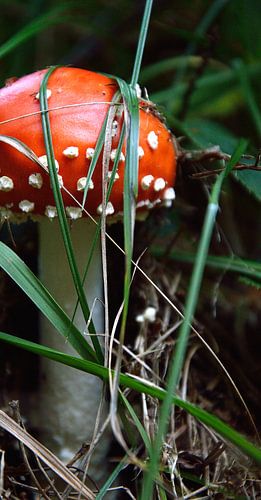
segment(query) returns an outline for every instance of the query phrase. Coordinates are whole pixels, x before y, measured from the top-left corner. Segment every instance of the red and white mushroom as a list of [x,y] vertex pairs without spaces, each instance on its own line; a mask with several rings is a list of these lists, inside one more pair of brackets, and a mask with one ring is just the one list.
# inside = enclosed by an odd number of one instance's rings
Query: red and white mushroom
[[[76,298],[56,218],[57,214],[50,182],[40,112],[39,91],[46,69],[21,78],[0,90],[0,134],[17,138],[28,146],[38,157],[44,168],[38,166],[8,144],[0,143],[0,216],[15,221],[29,217],[40,221],[40,278],[70,316],[74,310]],[[47,94],[54,152],[61,191],[68,219],[75,221],[70,228],[79,266],[83,270],[95,229],[94,223],[89,221],[81,206],[87,174],[101,128],[114,95],[118,88],[117,83],[106,76],[81,69],[64,67],[56,69],[49,78]],[[85,375],[44,359],[42,365],[43,380],[40,399],[39,426],[45,425],[57,442],[50,447],[66,460],[82,441],[91,438],[98,402],[97,379]],[[159,204],[170,206],[174,198],[174,185],[176,166],[176,152],[172,137],[165,125],[147,102],[140,99],[140,123],[138,152],[139,164],[137,212],[147,210]],[[105,210],[109,220],[123,211],[123,190],[126,149],[123,147],[109,202]],[[95,218],[102,213],[102,158],[99,158],[89,185],[86,208]],[[103,300],[102,284],[101,259],[98,251],[86,284],[86,292],[90,306],[96,298]],[[64,339],[43,319],[41,325],[42,342],[54,348],[68,352],[69,348]],[[112,125],[109,176],[113,167],[123,119],[118,112]],[[102,333],[104,329],[102,302],[96,301],[93,317],[97,332]],[[85,332],[87,326],[79,313],[75,320],[80,331]]]

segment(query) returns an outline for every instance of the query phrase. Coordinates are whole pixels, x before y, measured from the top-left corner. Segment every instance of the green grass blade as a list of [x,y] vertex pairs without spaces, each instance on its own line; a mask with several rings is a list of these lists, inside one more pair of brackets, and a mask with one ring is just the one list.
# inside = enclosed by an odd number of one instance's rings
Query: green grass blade
[[146,0],[140,33],[130,86],[120,78],[116,78],[118,84],[125,104],[125,124],[127,121],[126,134],[126,156],[124,180],[124,239],[125,261],[124,298],[124,306],[122,318],[120,338],[122,343],[123,342],[126,325],[128,309],[131,278],[131,261],[133,253],[133,244],[135,220],[135,202],[138,192],[138,151],[139,129],[139,105],[135,87],[138,81],[143,54],[147,35],[153,0]]
[[[224,93],[226,89],[230,91],[236,92],[239,87],[238,82],[238,76],[235,68],[229,68],[224,70],[216,71],[213,73],[207,74],[197,79],[197,86],[192,101],[194,110],[197,104],[202,106],[204,96],[206,100],[207,92],[211,95],[217,92]],[[176,103],[177,99],[181,99],[183,94],[186,89],[187,83],[181,82],[174,88],[170,86],[162,90],[155,92],[150,95],[151,99],[158,104],[167,104],[167,113],[169,105],[173,111],[180,103]],[[252,63],[245,66],[246,71],[249,79],[258,81],[261,71],[261,63]]]
[[[236,273],[249,278],[257,279],[261,280],[261,263],[257,261],[242,259],[235,256],[221,256],[209,255],[207,258],[205,263],[206,267],[210,267],[216,269],[220,269],[223,271]],[[182,263],[194,264],[196,258],[196,254],[191,252],[173,250],[167,254],[167,258],[169,258]],[[165,249],[154,245],[151,249],[152,254],[157,257],[166,256]]]
[[[82,205],[84,208],[87,199],[87,195],[90,182],[97,163],[103,149],[105,140],[108,116],[109,110],[108,110],[96,143],[94,154],[91,161],[87,174],[86,181],[86,186],[84,190]],[[116,91],[111,102],[112,107],[118,103],[121,96],[120,92]],[[113,79],[115,79],[115,77],[111,75],[106,75]],[[111,185],[112,187],[113,183],[112,181]],[[116,158],[114,163],[116,163]],[[119,162],[119,156],[118,159]]]
[[201,284],[206,260],[217,213],[219,207],[218,203],[223,181],[231,171],[234,165],[238,162],[246,147],[246,141],[240,141],[225,169],[217,178],[214,184],[207,209],[200,239],[195,263],[188,292],[185,306],[184,319],[181,326],[176,347],[170,365],[168,373],[166,395],[161,408],[157,433],[153,444],[151,448],[149,470],[145,475],[143,487],[142,500],[151,500],[153,488],[153,483],[157,473],[161,449],[164,436],[168,425],[170,410],[176,389],[180,376],[183,362],[185,357],[186,349],[190,331],[190,326],[195,312]]
[[16,253],[3,243],[0,241],[0,265],[5,272],[11,277],[55,327],[59,333],[63,335],[79,354],[86,359],[97,360],[93,350],[88,344],[86,340],[81,334],[44,286],[20,258]]
[[238,75],[242,90],[244,96],[250,112],[253,122],[255,126],[260,140],[261,136],[261,114],[254,95],[253,90],[250,84],[248,75],[246,69],[246,67],[243,61],[238,58],[234,63],[234,67]]
[[105,497],[104,496],[111,492],[108,491],[111,486],[115,480],[116,480],[120,473],[126,466],[126,462],[127,456],[125,456],[117,465],[113,471],[110,476],[99,490],[99,491],[96,496],[96,500],[101,500]]
[[[46,93],[47,86],[50,75],[54,72],[57,67],[51,67],[46,73],[43,78],[40,89],[40,102],[43,132],[49,169],[50,179],[57,211],[61,231],[73,281],[86,323],[89,323],[90,313],[78,268],[76,262],[68,224],[60,188],[56,169],[51,130],[48,109],[48,103]],[[89,328],[91,334],[91,339],[98,358],[101,363],[103,362],[103,356],[98,338],[95,334],[94,322],[90,321]]]
[[[211,428],[226,440],[234,445],[257,463],[261,465],[261,449],[254,445],[242,435],[223,422],[217,417],[194,405],[175,396],[172,396],[172,403],[183,409],[193,416],[198,420]],[[89,361],[68,355],[55,350],[8,334],[0,331],[0,341],[2,341],[23,349],[75,368],[103,379],[106,383],[109,379],[109,370],[95,362]],[[119,382],[122,387],[127,387],[141,393],[147,394],[154,398],[158,398],[160,401],[164,401],[166,394],[165,390],[144,381],[140,378],[120,373]]]
[[[95,151],[88,170],[86,178],[86,186],[84,190],[83,198],[82,202],[82,206],[84,209],[87,200],[88,190],[89,185],[95,168],[100,155],[104,146],[106,132],[108,112],[104,121],[95,147]],[[120,159],[120,156],[122,149],[125,137],[125,124],[123,124],[115,157],[111,174],[108,185],[108,188],[106,198],[106,204],[108,203],[114,182],[115,177]],[[100,234],[101,228],[102,217],[100,217],[97,223],[97,226],[95,234],[89,254],[82,282],[82,286],[86,280],[88,274],[88,270],[91,263],[92,257]],[[121,94],[118,90],[114,95],[112,101],[112,105],[117,104],[121,98]],[[74,318],[78,305],[78,300],[73,314]],[[105,74],[109,77],[113,79],[117,79],[112,75]]]
[[39,16],[25,26],[8,40],[0,46],[0,56],[1,58],[5,56],[15,49],[20,45],[28,40],[35,35],[42,31],[47,30],[49,26],[63,22],[64,22],[64,18],[60,14],[73,4],[71,3],[65,3],[52,9],[46,13]]
[[176,70],[182,67],[187,64],[188,68],[197,69],[202,63],[202,59],[198,56],[182,55],[180,56],[172,57],[161,60],[142,68],[140,74],[140,81],[145,84],[155,78],[157,78],[166,73],[170,71]]
[[242,283],[246,284],[248,286],[256,288],[257,290],[261,290],[261,281],[259,281],[245,277],[243,277],[241,276],[239,280]]
[[[195,37],[194,41],[189,44],[185,52],[186,55],[190,55],[194,54],[200,41],[203,41],[203,38],[209,28],[220,12],[224,7],[229,0],[215,0],[209,5],[208,9],[195,30]],[[172,86],[175,87],[182,79],[185,73],[187,67],[185,62],[184,64],[179,70],[176,75]]]
[[139,106],[136,91],[129,85],[120,78],[116,78],[124,101],[124,108],[126,128],[126,154],[124,180],[124,201],[123,205],[124,211],[123,217],[124,227],[125,272],[124,285],[124,306],[122,318],[120,338],[122,344],[123,342],[126,325],[129,301],[132,262],[134,231],[135,224],[136,204],[136,198],[138,191],[138,150],[139,128]]
[[121,393],[121,399],[124,403],[135,425],[136,430],[138,431],[140,435],[147,450],[148,452],[150,449],[150,442],[149,437],[145,429],[141,423],[133,407],[129,402],[122,392]]
[[[216,0],[210,4],[208,9],[205,14],[202,18],[195,31],[195,34],[199,37],[204,37],[210,27],[214,21],[228,2],[230,0]],[[194,41],[189,47],[188,51],[189,53],[193,53],[197,46]]]
[[142,59],[146,40],[150,18],[152,8],[153,0],[146,0],[145,8],[142,21],[137,49],[136,52],[135,60],[132,74],[131,83],[132,88],[137,84],[139,77]]
[[[108,189],[106,199],[106,204],[108,203],[113,185],[118,166],[119,161],[125,135],[125,126],[123,125],[115,158],[108,186]],[[88,275],[88,271],[99,236],[101,229],[101,224],[102,218],[100,217],[98,221],[94,237],[92,243],[83,277],[82,283],[83,285]],[[73,316],[75,315],[78,303],[77,302]],[[88,186],[88,177],[86,183]],[[90,175],[89,181],[91,177]]]
[[138,148],[139,126],[139,114],[138,101],[136,93],[127,83],[119,79],[117,79],[126,105],[125,108],[126,115],[125,119],[127,123],[126,152],[125,170],[124,179],[124,225],[125,247],[126,257],[131,259],[132,255],[135,220],[135,202],[138,191]]

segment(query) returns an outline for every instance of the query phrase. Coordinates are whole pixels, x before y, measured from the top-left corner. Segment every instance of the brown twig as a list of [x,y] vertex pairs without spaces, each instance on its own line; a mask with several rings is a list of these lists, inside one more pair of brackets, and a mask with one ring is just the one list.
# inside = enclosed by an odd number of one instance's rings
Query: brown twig
[[[29,462],[24,444],[20,441],[19,440],[19,444],[23,458],[27,468],[29,474],[38,490],[41,494],[46,500],[50,500],[50,497],[46,494],[38,480],[35,475],[31,467]],[[19,426],[25,429],[24,426],[21,416],[20,411],[19,405],[19,401],[14,400],[9,403],[10,408],[12,408],[14,416],[15,419]]]
[[[206,161],[215,161],[219,160],[228,161],[231,159],[231,155],[225,153],[221,150],[219,146],[214,146],[201,150],[189,150],[179,149],[179,163],[192,162],[194,163]],[[261,152],[259,152],[255,158],[250,155],[243,155],[242,158],[246,158],[248,159],[255,160],[253,164],[249,165],[244,164],[240,163],[234,166],[233,170],[248,170],[261,171],[260,159],[261,157]],[[194,173],[190,175],[194,179],[199,179],[219,174],[225,169],[223,168],[217,168],[219,169],[206,170],[199,172]]]
[[[224,169],[225,168],[221,168],[219,169],[209,170],[192,174],[191,177],[195,179],[199,179],[214,175],[221,173]],[[261,166],[247,165],[246,165],[239,164],[234,166],[233,171],[236,170],[248,170],[261,171]]]

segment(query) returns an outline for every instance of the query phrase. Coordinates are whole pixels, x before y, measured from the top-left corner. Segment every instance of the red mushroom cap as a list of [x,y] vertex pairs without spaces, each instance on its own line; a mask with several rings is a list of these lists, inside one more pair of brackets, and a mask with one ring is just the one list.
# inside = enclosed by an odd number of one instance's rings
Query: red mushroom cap
[[[66,191],[70,193],[81,203],[87,174],[95,146],[110,103],[118,87],[115,81],[103,75],[81,69],[65,67],[56,69],[49,78],[47,94],[54,151],[60,182],[66,189],[61,190],[68,217],[75,218],[82,215],[79,206]],[[139,189],[137,201],[137,209],[150,208],[162,200],[169,205],[174,197],[173,185],[176,171],[176,151],[171,134],[157,115],[151,111],[146,101],[140,101],[139,162]],[[2,214],[11,213],[34,216],[46,214],[51,218],[55,215],[56,211],[48,173],[9,145],[0,142],[0,205]],[[28,146],[46,164],[46,156],[40,112],[39,90],[46,69],[26,76],[10,83],[0,90],[0,134],[17,138]],[[93,174],[87,197],[86,209],[94,216],[100,212],[102,200],[102,158],[100,157]],[[110,198],[108,214],[117,213],[123,209],[123,188],[125,153],[124,147]],[[116,115],[112,131],[112,147],[109,171],[113,166],[113,160],[119,139],[122,117]]]

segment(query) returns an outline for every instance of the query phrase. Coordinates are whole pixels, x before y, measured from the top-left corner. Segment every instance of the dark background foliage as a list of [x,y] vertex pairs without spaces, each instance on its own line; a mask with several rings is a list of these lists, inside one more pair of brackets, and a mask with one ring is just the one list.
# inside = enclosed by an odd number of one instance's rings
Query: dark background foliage
[[[184,0],[155,0],[153,8],[151,22],[145,50],[140,80],[167,119],[169,125],[177,137],[183,137],[181,144],[184,148],[197,149],[218,145],[227,153],[231,153],[240,137],[248,139],[248,152],[254,157],[246,161],[253,165],[260,149],[261,127],[260,103],[261,49],[260,21],[261,17],[261,5],[259,0]],[[0,77],[2,86],[7,78],[20,76],[53,64],[71,65],[117,75],[130,81],[144,5],[143,1],[121,0],[92,0],[72,2],[35,0],[7,1],[1,0],[0,5]],[[242,393],[255,416],[259,414],[260,388],[256,385],[260,377],[258,332],[260,328],[260,279],[246,283],[237,275],[228,274],[224,269],[218,273],[213,271],[207,274],[199,303],[198,317],[208,332],[214,333],[220,357],[236,380]],[[218,255],[235,255],[245,259],[251,259],[260,265],[261,253],[261,222],[260,211],[261,189],[261,172],[246,169],[231,176],[224,189],[219,217],[210,251]],[[212,177],[196,180],[191,177],[193,173],[213,168],[209,162],[184,162],[179,168],[176,190],[177,198],[172,211],[158,213],[147,221],[144,240],[149,242],[157,236],[157,244],[164,252],[166,247],[178,252],[187,251],[194,252],[200,233]],[[214,390],[215,404],[209,406],[221,416],[247,433],[251,432],[232,395],[221,376]],[[216,369],[210,363],[208,353],[203,355],[201,350],[193,368],[196,389],[201,395],[210,377],[215,377]],[[165,269],[171,272],[184,271],[177,298],[183,304],[191,268],[169,258],[164,260]],[[25,258],[34,259],[35,229],[29,224],[27,242],[21,242]],[[20,295],[12,299],[3,284],[3,310],[8,312],[14,301],[20,304]],[[229,416],[224,409],[224,398],[229,400]],[[7,329],[20,327],[7,320]],[[26,41],[16,44],[22,36],[24,32]],[[34,31],[31,37],[26,38],[30,29]],[[12,51],[9,44],[13,41],[14,45]],[[19,331],[24,338],[27,333]]]

